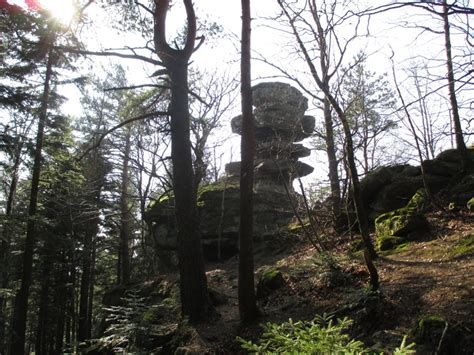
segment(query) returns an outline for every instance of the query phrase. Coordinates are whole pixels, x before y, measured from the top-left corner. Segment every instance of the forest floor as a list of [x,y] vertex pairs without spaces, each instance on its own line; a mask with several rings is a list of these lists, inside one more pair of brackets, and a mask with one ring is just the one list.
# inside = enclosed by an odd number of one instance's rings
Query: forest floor
[[374,295],[367,292],[368,277],[361,253],[353,250],[354,243],[342,238],[331,237],[327,244],[331,246],[330,253],[339,266],[335,269],[330,267],[327,259],[320,257],[311,244],[301,241],[292,246],[282,245],[259,251],[255,259],[257,280],[265,270],[278,269],[286,281],[273,290],[267,290],[258,299],[258,305],[261,315],[255,325],[241,326],[238,317],[237,284],[238,260],[234,258],[223,263],[209,264],[207,274],[210,287],[226,301],[216,308],[221,316],[210,324],[201,325],[196,329],[202,344],[195,350],[213,353],[239,353],[241,349],[236,337],[257,340],[262,331],[261,324],[268,322],[282,323],[289,320],[310,320],[317,315],[330,314],[340,318],[346,316],[354,320],[350,333],[374,350],[390,352],[400,344],[404,335],[409,335],[409,341],[415,341],[414,331],[421,318],[429,316],[442,317],[456,334],[462,335],[458,338],[440,336],[427,346],[421,345],[416,347],[418,353],[430,353],[439,346],[441,342],[456,341],[456,351],[460,353],[472,353],[474,349],[474,214],[447,215],[439,212],[427,215],[431,227],[430,236],[424,240],[411,243],[394,251],[382,253],[376,262],[380,278],[380,291]]

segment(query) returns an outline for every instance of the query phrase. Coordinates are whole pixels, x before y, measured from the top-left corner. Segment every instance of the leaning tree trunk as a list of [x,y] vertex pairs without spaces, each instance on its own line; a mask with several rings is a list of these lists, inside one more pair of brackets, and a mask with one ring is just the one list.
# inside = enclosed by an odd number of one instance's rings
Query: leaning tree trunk
[[362,200],[362,196],[358,174],[355,160],[352,137],[349,124],[344,113],[334,98],[329,92],[328,87],[323,87],[325,94],[331,102],[342,124],[345,138],[346,141],[345,146],[346,157],[353,190],[353,198],[360,231],[365,246],[364,255],[365,262],[370,275],[370,281],[373,291],[376,291],[379,287],[379,278],[377,270],[373,263],[373,259],[377,258],[377,255],[370,237],[367,213]]
[[169,9],[170,0],[155,0],[154,24],[154,36],[155,48],[169,74],[171,81],[171,101],[170,106],[171,128],[171,155],[173,167],[173,188],[175,199],[175,210],[178,232],[178,251],[180,283],[181,304],[183,315],[189,317],[190,323],[197,323],[205,320],[215,312],[211,304],[208,292],[201,242],[197,204],[197,200],[192,162],[190,134],[190,124],[188,74],[188,61],[195,50],[196,28],[196,18],[192,0],[183,0],[187,17],[187,30],[186,39],[183,49],[172,48],[167,42],[165,30],[166,26],[166,16]]
[[12,338],[10,348],[10,355],[17,355],[24,354],[25,350],[25,339],[29,293],[32,280],[33,258],[35,242],[36,242],[36,223],[37,205],[39,190],[39,184],[42,162],[42,152],[44,132],[47,116],[50,91],[50,84],[52,76],[53,56],[51,44],[47,56],[47,63],[40,109],[39,115],[31,183],[30,201],[29,202],[27,227],[23,257],[20,290],[16,293],[12,323]]
[[239,310],[240,319],[244,323],[248,323],[254,320],[257,316],[257,312],[254,285],[253,234],[253,186],[255,143],[255,138],[253,117],[251,79],[251,57],[250,53],[251,27],[250,0],[242,0],[242,18],[241,59],[242,130],[241,141],[241,160],[240,183],[240,215],[239,238],[239,271],[238,288]]
[[[353,187],[353,195],[358,222],[364,243],[367,250],[366,259],[367,266],[369,270],[376,270],[372,263],[372,259],[378,257],[369,236],[368,224],[366,212],[362,202],[360,187],[353,149],[352,136],[348,122],[343,110],[335,98],[330,91],[329,84],[327,54],[329,52],[327,46],[325,39],[325,32],[321,24],[318,13],[312,13],[317,27],[320,49],[320,65],[323,76],[320,76],[313,62],[312,57],[308,51],[297,29],[288,12],[282,4],[281,0],[278,1],[285,15],[290,21],[290,25],[313,78],[319,89],[323,92],[324,96],[336,113],[343,127],[346,142],[345,149]],[[378,275],[371,272],[371,277],[374,288],[378,283]]]

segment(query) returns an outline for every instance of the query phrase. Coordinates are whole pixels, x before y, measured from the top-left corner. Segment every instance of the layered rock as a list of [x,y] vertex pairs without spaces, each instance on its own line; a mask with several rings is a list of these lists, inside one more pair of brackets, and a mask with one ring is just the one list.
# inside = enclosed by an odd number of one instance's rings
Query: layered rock
[[[298,160],[309,155],[311,151],[298,142],[310,136],[314,128],[314,117],[305,115],[307,100],[296,88],[284,83],[273,82],[258,84],[253,89],[253,93],[256,142],[256,151],[254,183],[254,238],[256,242],[268,240],[274,243],[280,232],[293,218],[292,204],[298,203],[298,196],[293,190],[292,183],[295,178],[305,176],[313,171],[312,167]],[[239,222],[239,186],[240,162],[233,162],[226,165],[226,176],[216,183],[201,187],[198,193],[198,204],[201,220],[202,243],[205,255],[208,259],[231,256],[237,253]],[[167,198],[150,209],[145,218],[153,231],[152,235],[157,251],[174,249],[176,245],[176,227],[174,217],[174,204],[172,198]],[[231,128],[234,133],[240,134],[242,127],[241,115],[231,120]]]
[[[361,182],[361,189],[363,201],[371,221],[381,214],[404,207],[415,193],[424,186],[421,168],[405,164],[379,168],[369,173]],[[425,180],[431,192],[436,193],[447,202],[452,202],[458,206],[466,206],[467,201],[474,196],[474,174],[462,174],[462,167],[461,158],[457,150],[451,149],[439,154],[435,159],[423,161],[423,166],[425,173]],[[470,157],[474,163],[474,149],[468,149]]]
[[[314,117],[305,115],[308,106],[306,98],[296,89],[288,84],[275,82],[258,84],[253,89],[253,93],[256,145],[255,168],[255,189],[257,194],[266,190],[287,195],[286,187],[293,193],[292,183],[295,178],[307,175],[313,171],[312,167],[297,160],[310,155],[310,150],[301,144],[294,144],[310,136],[314,129],[315,121]],[[240,170],[240,162],[226,165],[226,173],[233,180],[239,176]],[[237,116],[231,120],[232,131],[238,134],[242,133],[242,116]]]

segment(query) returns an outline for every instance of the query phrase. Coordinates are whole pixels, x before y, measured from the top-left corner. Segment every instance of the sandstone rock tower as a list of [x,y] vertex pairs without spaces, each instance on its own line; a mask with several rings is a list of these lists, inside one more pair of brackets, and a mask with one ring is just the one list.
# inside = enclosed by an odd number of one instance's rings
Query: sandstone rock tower
[[[253,87],[253,94],[256,141],[255,180],[255,192],[259,193],[269,189],[274,193],[281,193],[287,195],[285,185],[293,193],[292,183],[295,178],[307,175],[313,171],[313,167],[297,160],[310,154],[310,150],[301,144],[294,144],[310,136],[313,131],[315,122],[314,117],[305,115],[308,106],[306,98],[295,88],[287,84],[278,82],[260,83]],[[232,178],[238,177],[240,170],[240,162],[235,162],[226,165],[226,173]],[[238,116],[231,120],[231,125],[233,133],[241,134],[242,117]]]
[[[295,178],[305,176],[313,171],[312,167],[298,160],[309,155],[311,151],[298,142],[310,136],[314,128],[315,118],[304,114],[307,109],[307,99],[295,88],[288,84],[277,82],[257,84],[253,89],[253,93],[256,139],[256,153],[254,183],[254,242],[265,241],[274,242],[293,217],[292,203],[297,203],[299,197],[293,190],[292,183]],[[198,193],[198,203],[201,219],[202,242],[205,256],[209,259],[231,256],[237,253],[239,222],[239,185],[240,161],[226,164],[226,176],[216,183],[201,187]],[[173,249],[176,244],[176,227],[174,217],[174,202],[172,197],[163,200],[151,208],[145,217],[152,233],[153,243],[158,254],[163,256],[163,251]],[[231,122],[232,132],[241,134],[241,117],[237,116]]]

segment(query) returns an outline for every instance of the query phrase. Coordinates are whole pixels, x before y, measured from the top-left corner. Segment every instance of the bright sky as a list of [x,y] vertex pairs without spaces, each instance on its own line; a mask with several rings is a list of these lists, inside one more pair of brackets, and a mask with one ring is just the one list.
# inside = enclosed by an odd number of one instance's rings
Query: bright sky
[[[400,19],[413,15],[412,10],[402,10],[406,13],[395,12],[372,17],[371,36],[360,41],[358,48],[352,48],[353,55],[363,47],[369,53],[374,53],[369,60],[370,69],[379,73],[391,71],[389,58],[393,49],[398,70],[413,65],[413,59],[422,56],[428,58],[433,55],[442,56],[442,43],[439,36],[425,34],[417,38],[413,29],[400,27]],[[204,44],[193,56],[193,66],[201,69],[229,71],[238,73],[240,24],[240,1],[234,0],[195,0],[198,20],[214,21],[223,26],[227,36],[219,40],[207,40]],[[253,27],[252,34],[252,48],[274,61],[281,63],[291,68],[295,63],[288,60],[285,45],[289,42],[283,35],[264,26],[263,17],[273,15],[279,10],[274,0],[257,0],[252,2]],[[118,33],[107,26],[112,21],[116,21],[116,17],[101,12],[98,0],[96,4],[92,4],[86,12],[94,21],[93,30],[83,34],[91,49],[118,48],[125,46],[141,46],[145,43],[141,37],[131,34]],[[62,23],[68,23],[73,9],[73,0],[39,0],[53,15],[61,19]],[[152,68],[136,61],[121,61],[126,67],[134,84],[149,83],[147,76],[157,69]],[[178,0],[168,18],[168,34],[178,30],[183,26],[184,11]],[[260,80],[275,75],[275,71],[261,62],[253,61],[253,79]],[[78,107],[77,95],[72,94],[67,110],[70,114],[77,113]],[[90,70],[101,71],[99,63],[106,67],[110,60],[94,58],[94,65]],[[419,24],[430,19],[421,14],[417,19]],[[24,0],[7,0],[12,3],[22,3]],[[320,119],[321,113],[314,111],[315,116]],[[227,119],[231,118],[239,112],[232,112]],[[234,148],[234,158],[239,148]],[[372,0],[373,4],[379,4],[379,1]],[[227,132],[222,134],[230,134],[230,127]],[[353,58],[351,53],[347,59]],[[320,171],[324,177],[325,173]]]

